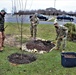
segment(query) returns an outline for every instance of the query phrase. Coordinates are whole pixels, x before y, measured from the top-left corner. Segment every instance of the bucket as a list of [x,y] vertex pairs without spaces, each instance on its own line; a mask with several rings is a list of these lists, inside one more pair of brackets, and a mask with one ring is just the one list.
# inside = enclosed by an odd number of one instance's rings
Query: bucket
[[74,52],[62,52],[61,55],[61,65],[64,67],[76,67],[76,53]]

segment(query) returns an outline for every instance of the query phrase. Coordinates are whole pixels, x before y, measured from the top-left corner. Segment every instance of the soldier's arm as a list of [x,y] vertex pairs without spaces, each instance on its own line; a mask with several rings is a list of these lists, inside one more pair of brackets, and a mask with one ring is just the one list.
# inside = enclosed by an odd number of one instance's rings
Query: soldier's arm
[[66,27],[65,26],[63,30],[64,32],[64,36],[65,38],[68,34],[68,28]]
[[37,18],[37,24],[39,24],[39,18]]
[[66,30],[64,36],[65,38],[68,34],[68,30]]
[[57,40],[59,36],[59,33],[57,29],[56,30],[56,39],[54,40]]
[[37,24],[35,25],[39,24],[39,18],[36,18],[35,24]]

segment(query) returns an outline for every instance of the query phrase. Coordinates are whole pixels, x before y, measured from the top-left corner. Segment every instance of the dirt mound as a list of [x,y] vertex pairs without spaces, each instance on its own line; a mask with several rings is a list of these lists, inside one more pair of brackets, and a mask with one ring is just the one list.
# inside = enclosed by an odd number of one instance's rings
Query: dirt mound
[[28,49],[32,49],[30,50],[35,49],[37,49],[38,51],[42,51],[40,50],[48,52],[55,46],[51,41],[47,41],[37,40],[32,40],[26,43],[27,50]]
[[33,54],[23,54],[15,53],[9,56],[8,57],[9,62],[17,64],[27,64],[32,62],[36,60],[37,59],[35,55]]

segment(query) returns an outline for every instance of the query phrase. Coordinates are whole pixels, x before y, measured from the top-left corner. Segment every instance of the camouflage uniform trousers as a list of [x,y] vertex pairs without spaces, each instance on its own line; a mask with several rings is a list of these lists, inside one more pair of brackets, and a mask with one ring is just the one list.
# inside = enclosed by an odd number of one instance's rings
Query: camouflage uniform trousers
[[57,43],[57,48],[60,48],[62,45],[62,49],[65,50],[66,46],[66,43],[67,37],[63,37],[65,38],[58,38]]
[[30,28],[31,34],[31,38],[32,36],[35,40],[37,33],[37,25],[32,25],[32,23]]

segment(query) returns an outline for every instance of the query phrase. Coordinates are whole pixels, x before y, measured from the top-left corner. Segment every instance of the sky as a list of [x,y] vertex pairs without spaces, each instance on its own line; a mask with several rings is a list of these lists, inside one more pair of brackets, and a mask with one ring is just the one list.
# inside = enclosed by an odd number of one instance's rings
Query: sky
[[[2,9],[6,9],[7,12],[12,12],[14,10],[18,10],[16,11],[21,10],[32,10],[45,9],[51,7],[53,7],[59,10],[59,9],[63,11],[63,10],[67,12],[74,11],[72,12],[76,12],[76,0],[0,0],[0,11]],[[23,1],[23,2],[22,3],[22,1]],[[15,8],[14,9],[14,7],[15,7]]]

